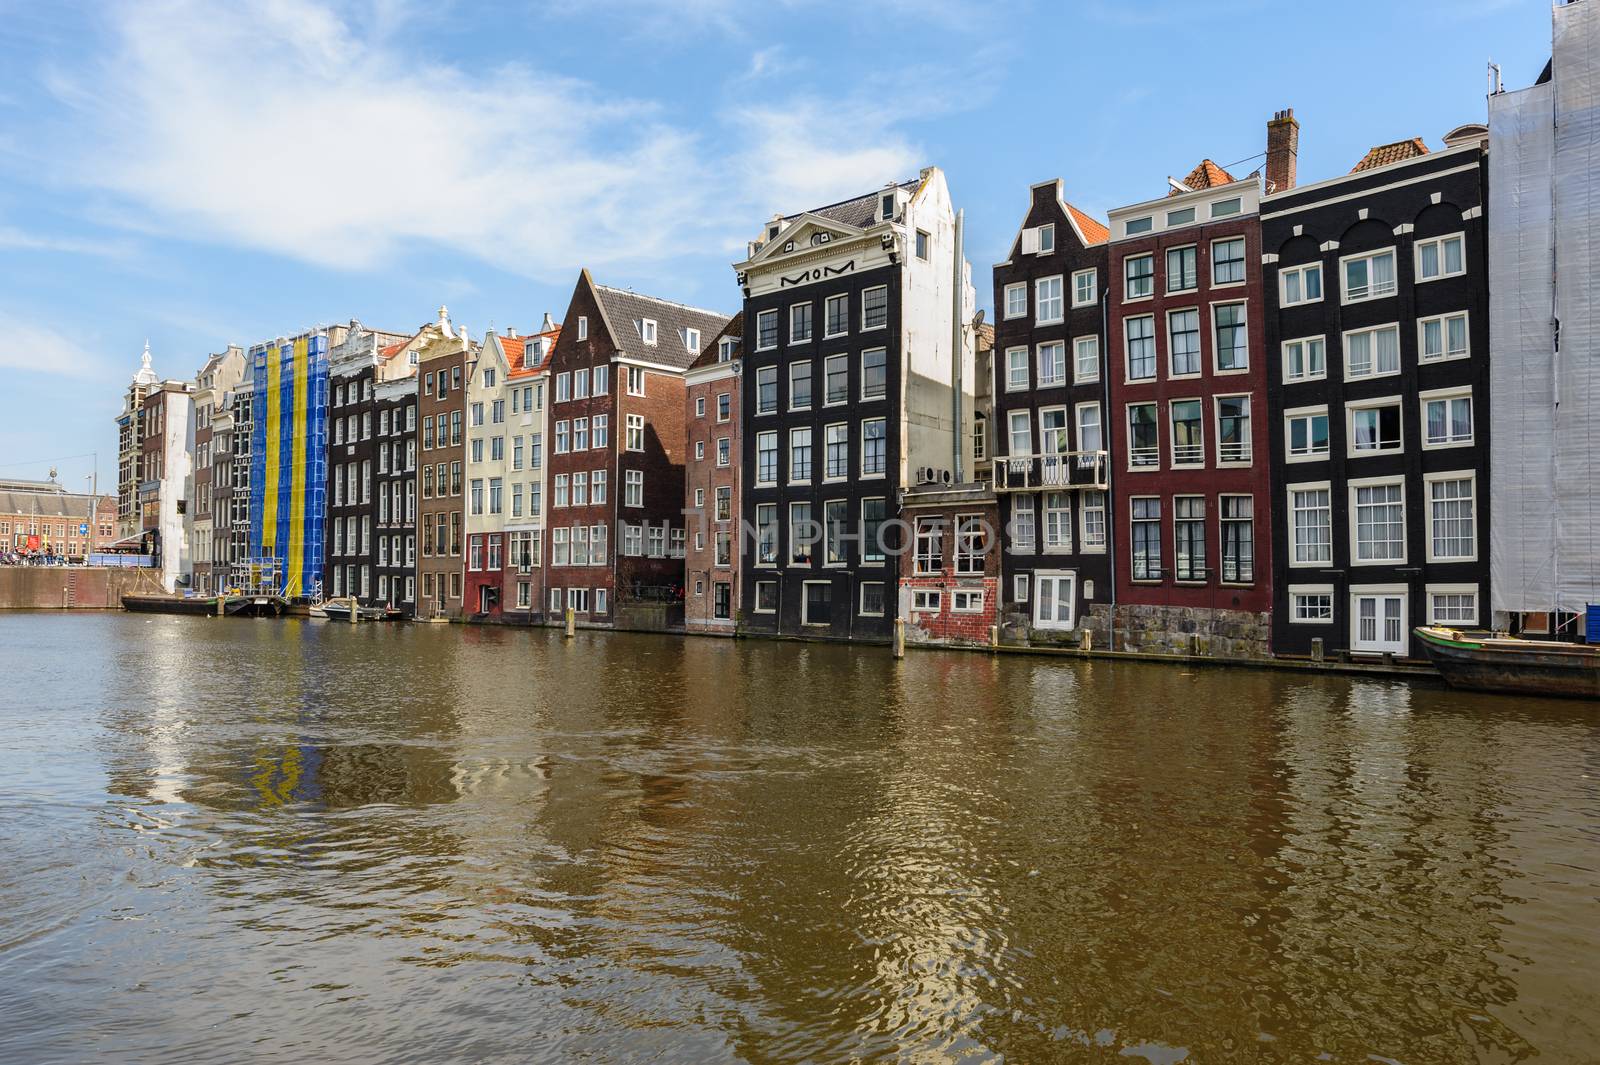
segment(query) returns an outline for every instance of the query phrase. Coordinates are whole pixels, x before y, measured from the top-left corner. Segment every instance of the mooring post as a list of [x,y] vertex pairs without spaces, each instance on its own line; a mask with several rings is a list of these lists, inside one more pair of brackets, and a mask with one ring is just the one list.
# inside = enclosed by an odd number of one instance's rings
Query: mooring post
[[565,612],[565,638],[571,638],[575,636],[575,609],[569,605]]
[[905,620],[897,619],[895,623],[893,642],[893,658],[898,659],[903,659],[905,655]]
[[1320,663],[1325,661],[1324,641],[1322,637],[1314,637],[1311,642],[1311,657],[1313,662]]

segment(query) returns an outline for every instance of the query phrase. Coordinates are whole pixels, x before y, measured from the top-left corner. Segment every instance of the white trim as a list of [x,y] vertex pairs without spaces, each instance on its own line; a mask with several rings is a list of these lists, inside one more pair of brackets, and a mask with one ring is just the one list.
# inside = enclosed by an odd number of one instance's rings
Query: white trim
[[[1430,365],[1439,363],[1469,359],[1472,355],[1471,332],[1471,319],[1469,310],[1463,309],[1434,315],[1423,316],[1416,318],[1417,330],[1417,361],[1419,365]],[[1449,354],[1449,338],[1448,325],[1449,319],[1459,317],[1465,320],[1465,334],[1467,347],[1464,353],[1456,355]],[[1425,324],[1439,321],[1441,325],[1441,340],[1445,354],[1428,358],[1425,353]]]
[[[1410,632],[1409,620],[1410,608],[1410,590],[1406,584],[1376,584],[1372,585],[1352,585],[1349,589],[1349,645],[1353,654],[1381,654],[1386,653],[1405,654],[1409,648]],[[1360,619],[1359,602],[1360,598],[1374,598],[1379,600],[1379,606],[1386,599],[1397,598],[1400,604],[1399,627],[1399,641],[1393,642],[1377,639],[1365,647],[1358,647],[1359,640],[1357,636]],[[1384,619],[1380,614],[1374,618],[1381,630]]]
[[[1464,276],[1467,272],[1466,246],[1465,231],[1450,233],[1414,241],[1413,250],[1414,284],[1422,284],[1454,277]],[[1445,272],[1444,249],[1446,242],[1458,239],[1461,243],[1461,268],[1453,272]],[[1431,245],[1437,245],[1438,251],[1440,272],[1430,277],[1423,277],[1421,266],[1423,249]]]
[[[1319,626],[1336,624],[1337,607],[1334,586],[1330,584],[1290,584],[1287,589],[1288,602],[1287,611],[1287,622],[1292,625],[1314,625]],[[1327,596],[1329,601],[1329,616],[1325,618],[1298,618],[1295,601],[1297,596],[1311,596],[1313,595]]]
[[[1480,585],[1474,583],[1429,583],[1424,586],[1424,615],[1429,624],[1459,625],[1463,624],[1476,626],[1480,622],[1482,614]],[[1441,622],[1435,613],[1433,599],[1435,595],[1471,595],[1473,599],[1473,617],[1469,619],[1448,619]]]
[[[1280,344],[1280,355],[1282,362],[1282,379],[1285,384],[1293,384],[1327,379],[1327,347],[1325,334],[1315,334],[1285,339]],[[1290,376],[1287,354],[1288,348],[1291,344],[1307,345],[1315,341],[1322,342],[1322,371],[1314,374],[1309,373],[1298,376]]]
[[[1471,385],[1427,390],[1418,393],[1419,442],[1424,451],[1434,451],[1473,446],[1476,442],[1478,413]],[[1427,408],[1431,401],[1448,401],[1465,398],[1469,401],[1472,420],[1472,433],[1465,440],[1449,440],[1439,443],[1429,442]],[[1448,420],[1449,410],[1447,405],[1446,414]]]
[[1286,409],[1282,411],[1284,430],[1285,464],[1291,464],[1326,461],[1331,457],[1331,419],[1327,423],[1330,430],[1327,450],[1297,456],[1292,450],[1292,435],[1290,431],[1290,423],[1296,419],[1314,417],[1320,414],[1326,421],[1330,418],[1329,404],[1320,404]]
[[[1342,307],[1384,299],[1392,298],[1399,293],[1398,259],[1397,245],[1391,245],[1342,255],[1338,261],[1338,279]],[[1393,290],[1381,293],[1373,293],[1353,299],[1349,295],[1347,281],[1347,263],[1359,260],[1371,260],[1389,254],[1393,262]],[[1370,263],[1368,289],[1372,289]]]
[[[1346,444],[1346,458],[1353,459],[1404,454],[1405,447],[1403,397],[1399,395],[1345,401],[1344,405]],[[1357,412],[1382,409],[1393,406],[1397,411],[1397,426],[1400,435],[1396,446],[1362,450],[1357,451],[1355,436],[1353,429],[1354,417]]]
[[[1410,531],[1407,519],[1407,495],[1404,475],[1389,475],[1380,477],[1351,478],[1346,482],[1347,494],[1347,507],[1348,563],[1350,567],[1395,566],[1407,566],[1409,558],[1409,539]],[[1397,486],[1401,489],[1399,504],[1401,520],[1400,544],[1402,553],[1399,558],[1372,559],[1364,560],[1359,558],[1360,542],[1358,535],[1359,522],[1358,518],[1357,493],[1359,488]]]
[[[1481,500],[1474,469],[1424,473],[1423,478],[1423,515],[1425,538],[1425,560],[1430,563],[1477,562],[1482,552],[1478,530]],[[1467,480],[1471,487],[1472,516],[1471,520],[1472,542],[1472,554],[1465,556],[1437,556],[1434,552],[1434,542],[1432,485],[1442,482]]]
[[[1287,559],[1290,568],[1311,569],[1327,569],[1334,565],[1335,548],[1334,541],[1334,500],[1329,480],[1285,484],[1285,511],[1287,534]],[[1308,492],[1323,491],[1328,493],[1328,509],[1329,558],[1325,560],[1297,561],[1295,557],[1295,518],[1294,497],[1297,492]]]
[[1424,181],[1436,180],[1446,176],[1479,170],[1479,163],[1473,162],[1454,168],[1419,175],[1373,188],[1364,189],[1340,196],[1317,199],[1305,204],[1273,211],[1268,201],[1280,200],[1359,179],[1367,175],[1438,159],[1452,154],[1480,150],[1473,144],[1458,148],[1441,150],[1348,174],[1262,196],[1263,214],[1285,215],[1358,198],[1369,198],[1379,193]]

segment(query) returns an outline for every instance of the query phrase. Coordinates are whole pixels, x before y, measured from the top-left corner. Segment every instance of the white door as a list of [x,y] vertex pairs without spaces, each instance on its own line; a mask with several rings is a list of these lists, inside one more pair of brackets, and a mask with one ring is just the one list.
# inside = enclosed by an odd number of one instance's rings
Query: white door
[[1404,594],[1382,593],[1354,593],[1352,597],[1352,624],[1351,647],[1353,651],[1364,652],[1405,654],[1408,649],[1408,628],[1406,621],[1407,598]]
[[1075,573],[1035,572],[1034,577],[1034,626],[1041,629],[1071,629],[1075,627]]

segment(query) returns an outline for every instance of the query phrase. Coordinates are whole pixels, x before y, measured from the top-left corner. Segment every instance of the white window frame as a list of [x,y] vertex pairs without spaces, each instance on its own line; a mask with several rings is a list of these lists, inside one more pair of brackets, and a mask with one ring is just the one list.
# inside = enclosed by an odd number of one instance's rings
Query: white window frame
[[[1351,585],[1348,595],[1349,617],[1349,644],[1352,654],[1378,654],[1389,653],[1403,655],[1409,650],[1410,630],[1410,596],[1408,587],[1404,584],[1385,584],[1381,585]],[[1399,621],[1400,639],[1395,643],[1378,639],[1365,646],[1358,646],[1363,642],[1358,639],[1360,619],[1359,600],[1368,597],[1378,599],[1381,604],[1385,599],[1398,598],[1401,606]],[[1376,620],[1381,629],[1383,618],[1380,612]]]
[[[878,285],[861,290],[860,328],[863,332],[883,329],[887,329],[888,321],[889,301],[888,285]],[[870,326],[866,324],[867,304],[867,295],[880,291],[884,292],[885,307],[885,323],[878,325]]]
[[[1461,625],[1476,626],[1480,623],[1481,613],[1481,587],[1474,583],[1430,583],[1425,586],[1424,593],[1426,622],[1431,625],[1439,625],[1456,626]],[[1471,595],[1473,600],[1473,616],[1469,619],[1440,619],[1435,610],[1434,595]]]
[[1052,254],[1056,251],[1055,236],[1055,223],[1046,223],[1037,227],[1037,254],[1041,256]]
[[[1287,612],[1289,625],[1299,625],[1330,626],[1336,624],[1336,594],[1333,584],[1290,584],[1288,588]],[[1322,596],[1328,599],[1328,613],[1326,617],[1301,617],[1296,599],[1303,596]]]
[[[776,350],[778,346],[777,338],[778,336],[777,323],[778,309],[774,308],[758,311],[755,333],[755,351],[763,351]],[[774,324],[772,332],[774,339],[771,344],[762,344],[762,337],[764,330],[761,323],[770,315]]]
[[942,613],[942,593],[940,589],[918,588],[913,588],[911,610],[912,614],[937,614]]
[[[1063,275],[1058,274],[1035,279],[1034,290],[1035,324],[1041,326],[1061,323],[1065,320],[1066,302],[1065,281]],[[1057,290],[1050,300],[1059,312],[1050,317],[1045,317],[1046,298],[1043,293],[1043,287],[1053,282]]]
[[[1256,410],[1250,393],[1224,393],[1211,396],[1212,432],[1217,468],[1248,468],[1253,465]],[[1242,446],[1244,451],[1233,458],[1226,458],[1224,450],[1220,404],[1224,400],[1243,400],[1245,407],[1245,419],[1247,431]]]
[[1030,573],[1019,573],[1013,575],[1013,602],[1020,603],[1026,603],[1030,601],[1029,589]]
[[[1478,419],[1478,413],[1471,385],[1422,391],[1418,395],[1419,440],[1424,451],[1433,451],[1474,446]],[[1444,402],[1446,406],[1446,421],[1449,425],[1450,405],[1461,398],[1468,401],[1472,422],[1472,431],[1467,437],[1459,439],[1448,437],[1440,442],[1433,442],[1429,437],[1428,405],[1432,402]]]
[[[1423,514],[1425,537],[1425,558],[1428,563],[1444,563],[1477,562],[1482,552],[1478,530],[1482,500],[1478,488],[1475,470],[1458,470],[1425,473],[1423,477]],[[1470,484],[1472,511],[1471,527],[1472,539],[1472,554],[1463,556],[1440,556],[1435,553],[1434,546],[1433,485],[1440,482],[1465,480]]]
[[[1018,282],[1005,285],[1004,290],[1004,320],[1013,320],[1026,318],[1028,314],[1028,286],[1026,282]],[[1020,295],[1020,307],[1015,307],[1014,302]]]
[[[874,617],[885,617],[888,602],[886,582],[878,581],[863,581],[858,585],[857,616]],[[870,587],[878,587],[883,607],[876,611],[867,611],[865,601],[865,592]]]
[[[1240,287],[1247,283],[1251,273],[1249,259],[1248,241],[1243,233],[1231,236],[1221,237],[1211,240],[1209,249],[1210,255],[1209,269],[1212,275],[1211,289]],[[1216,252],[1219,245],[1232,243],[1236,241],[1241,244],[1241,258],[1243,276],[1235,281],[1218,281],[1216,272],[1219,260]]]
[[[1283,410],[1285,462],[1290,464],[1325,461],[1331,456],[1331,424],[1328,404],[1321,404],[1287,409]],[[1293,452],[1291,423],[1302,418],[1308,419],[1320,416],[1328,421],[1327,448],[1321,452],[1314,451],[1299,455]],[[1308,430],[1307,440],[1311,438]]]
[[[1282,363],[1283,379],[1285,383],[1298,383],[1308,381],[1325,380],[1327,375],[1327,355],[1325,334],[1309,335],[1285,340],[1280,345]],[[1302,361],[1309,364],[1309,360],[1305,355],[1312,343],[1320,344],[1322,348],[1321,372],[1297,375],[1291,374],[1290,348],[1294,345],[1300,345],[1302,350]]]
[[[1162,266],[1165,278],[1164,295],[1183,295],[1197,292],[1200,286],[1199,276],[1200,272],[1199,246],[1196,242],[1187,244],[1175,245],[1163,249]],[[1180,288],[1171,287],[1173,283],[1170,257],[1173,253],[1192,250],[1195,258],[1195,275],[1193,284]]]
[[[849,335],[849,293],[839,293],[825,297],[823,304],[824,313],[823,334],[825,339]],[[831,311],[832,304],[838,300],[845,300],[845,313],[843,317],[845,324],[844,329],[838,332],[831,332],[828,327],[832,318]]]
[[[1209,303],[1210,311],[1212,342],[1212,372],[1219,376],[1247,374],[1251,371],[1249,312],[1248,301],[1232,300],[1223,300]],[[1243,331],[1244,340],[1243,351],[1243,363],[1226,369],[1222,368],[1220,362],[1221,347],[1218,342],[1218,311],[1226,307],[1238,307],[1241,313],[1240,327]],[[1212,286],[1214,288],[1231,286]]]
[[[1069,618],[1064,622],[1057,618],[1043,619],[1039,613],[1046,599],[1035,590],[1030,611],[1030,624],[1035,628],[1045,630],[1067,631],[1076,628],[1076,613],[1077,575],[1075,571],[1046,570],[1033,572],[1034,584],[1039,585],[1049,582],[1052,588],[1051,601],[1057,603],[1064,601],[1068,604]],[[1067,588],[1067,593],[1063,598],[1062,587]]]
[[[1400,344],[1400,336],[1397,322],[1390,322],[1373,326],[1343,331],[1341,339],[1342,355],[1345,381],[1367,380],[1400,375],[1404,361],[1404,354]],[[1352,372],[1350,359],[1351,349],[1351,337],[1370,333],[1374,337],[1371,348],[1372,368],[1369,372],[1358,374]],[[1394,370],[1382,371],[1378,370],[1376,337],[1379,333],[1394,330],[1396,341],[1396,366]]]
[[[1078,308],[1092,306],[1098,302],[1098,291],[1097,268],[1090,268],[1076,271],[1072,275],[1072,308]],[[1087,295],[1082,294],[1082,282],[1085,278],[1088,282]]]
[[[1396,247],[1391,245],[1386,247],[1344,255],[1339,260],[1339,281],[1342,305],[1350,305],[1380,299],[1393,298],[1398,292],[1398,257]],[[1394,262],[1394,277],[1392,290],[1372,294],[1372,271],[1370,261],[1368,268],[1368,294],[1352,299],[1349,293],[1347,264],[1360,260],[1372,260],[1383,256],[1388,254]]]
[[[1471,325],[1470,312],[1465,309],[1441,314],[1417,318],[1417,360],[1419,364],[1433,364],[1471,358]],[[1466,348],[1458,354],[1451,354],[1449,348],[1449,321],[1458,317],[1464,321],[1464,336],[1466,340]],[[1430,357],[1426,352],[1426,326],[1433,323],[1439,323],[1444,354]]]
[[[1285,486],[1285,507],[1287,560],[1290,568],[1313,569],[1326,569],[1332,567],[1337,556],[1335,532],[1335,509],[1331,481],[1320,481],[1292,483]],[[1328,496],[1327,507],[1328,559],[1296,560],[1296,512],[1294,504],[1296,492],[1326,492]]]
[[[1029,390],[1031,379],[1031,371],[1029,367],[1030,357],[1029,349],[1025,346],[1013,346],[1005,349],[1005,392],[1019,392]],[[1022,384],[1015,383],[1013,371],[1018,365],[1019,358],[1022,372]]]
[[[1465,231],[1458,232],[1417,240],[1413,243],[1415,284],[1421,284],[1453,277],[1464,276],[1467,272]],[[1461,268],[1455,271],[1447,271],[1445,267],[1444,245],[1451,240],[1459,240],[1461,245],[1460,256]],[[1426,277],[1423,272],[1423,251],[1429,247],[1435,247],[1437,251],[1437,259],[1440,272]]]
[[[1155,264],[1153,250],[1139,253],[1126,255],[1122,258],[1124,294],[1123,303],[1142,302],[1154,299],[1155,283]],[[1150,291],[1139,295],[1132,295],[1129,283],[1130,275],[1129,268],[1132,263],[1143,258],[1148,258],[1151,262],[1151,271],[1149,275]]]
[[[1035,344],[1035,367],[1037,387],[1065,387],[1070,379],[1067,364],[1067,348],[1065,340],[1048,340]],[[1048,348],[1060,348],[1059,364],[1060,372],[1058,376],[1054,376],[1047,380],[1044,373],[1044,351]]]
[[[952,589],[951,598],[952,602],[951,612],[957,614],[982,614],[984,607],[984,591],[980,589],[967,589],[958,588]],[[962,605],[964,597],[967,605]]]
[[[1404,475],[1378,477],[1352,478],[1347,481],[1347,512],[1348,566],[1353,567],[1372,567],[1377,566],[1402,567],[1409,564],[1409,538],[1410,534],[1407,495]],[[1401,516],[1401,527],[1400,536],[1401,554],[1399,558],[1360,559],[1359,520],[1357,501],[1359,488],[1400,486],[1399,512]]]
[[[1100,346],[1098,333],[1072,338],[1073,381],[1077,384],[1094,383],[1100,381]],[[1091,362],[1092,372],[1086,374],[1082,372],[1084,366],[1082,349],[1086,343],[1091,347],[1093,354]]]
[[[1300,306],[1324,301],[1326,289],[1322,275],[1322,263],[1318,261],[1279,268],[1279,301],[1280,307]],[[1297,300],[1289,300],[1287,293],[1287,279],[1291,276],[1299,277],[1301,298]],[[1313,298],[1305,296],[1307,289],[1306,278],[1311,272],[1318,274],[1319,286],[1319,294]]]
[[[1403,397],[1397,395],[1347,401],[1344,406],[1346,439],[1346,457],[1352,459],[1389,455],[1399,455],[1405,452],[1404,416]],[[1382,409],[1390,406],[1397,410],[1397,425],[1400,436],[1396,446],[1357,450],[1354,429],[1355,416],[1359,412]]]

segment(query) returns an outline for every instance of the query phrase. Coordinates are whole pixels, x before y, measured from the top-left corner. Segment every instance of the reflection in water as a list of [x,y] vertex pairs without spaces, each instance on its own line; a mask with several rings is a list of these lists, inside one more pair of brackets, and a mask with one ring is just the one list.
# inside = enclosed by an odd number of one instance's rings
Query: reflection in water
[[117,616],[0,617],[0,667],[29,698],[0,707],[0,914],[0,1061],[458,1060],[911,1061],[1579,1061],[1600,1042],[1596,731],[1589,709],[1332,678],[921,652],[898,664],[874,649],[425,626],[398,627]]

